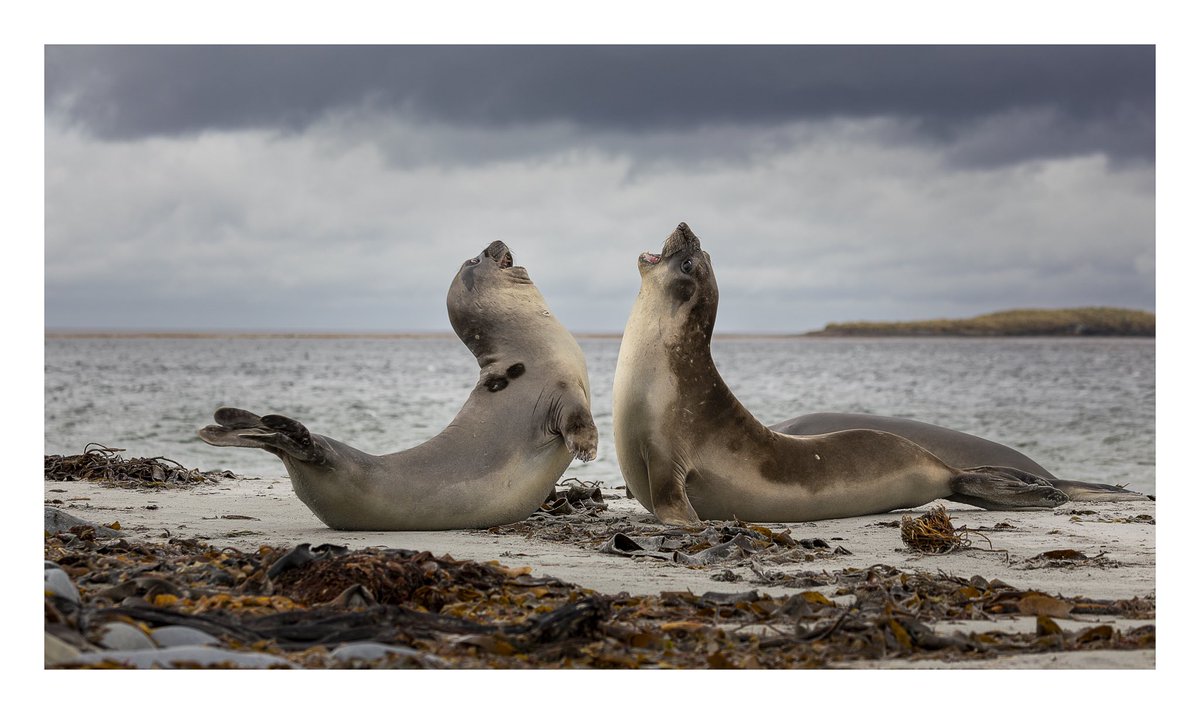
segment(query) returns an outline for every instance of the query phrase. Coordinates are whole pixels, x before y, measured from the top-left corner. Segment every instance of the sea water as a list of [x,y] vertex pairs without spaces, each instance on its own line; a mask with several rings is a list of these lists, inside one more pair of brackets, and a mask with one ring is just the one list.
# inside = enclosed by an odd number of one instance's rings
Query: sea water
[[[455,337],[397,338],[47,338],[45,344],[45,454],[76,454],[92,442],[126,450],[125,456],[166,457],[190,468],[227,469],[246,475],[284,474],[281,461],[261,450],[211,447],[195,436],[219,405],[289,415],[316,431],[376,454],[406,449],[432,437],[454,418],[479,376],[475,359]],[[766,425],[816,411],[862,412],[918,419],[975,434],[1018,448],[1061,478],[1128,484],[1134,490],[1155,493],[1155,344],[1153,339],[1075,338],[717,338],[711,348],[718,368],[735,395]],[[622,483],[612,438],[612,385],[619,339],[580,339],[590,374],[593,413],[600,435],[598,459],[588,464],[574,462],[565,476],[617,486]]]

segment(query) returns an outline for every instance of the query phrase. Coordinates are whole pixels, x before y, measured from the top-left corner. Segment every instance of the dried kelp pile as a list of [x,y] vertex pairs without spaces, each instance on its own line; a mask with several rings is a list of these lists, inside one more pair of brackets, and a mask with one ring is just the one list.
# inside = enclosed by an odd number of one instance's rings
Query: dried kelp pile
[[[253,552],[214,548],[193,540],[173,540],[164,545],[100,539],[87,526],[46,537],[47,581],[46,616],[47,649],[60,667],[115,666],[122,662],[144,666],[574,668],[822,667],[865,659],[890,658],[964,660],[1016,653],[1155,647],[1154,624],[1119,631],[1107,625],[1073,628],[1062,626],[1078,613],[1153,619],[1154,599],[1105,601],[1063,598],[1015,589],[995,580],[905,573],[886,565],[825,574],[836,590],[827,596],[811,589],[786,597],[746,593],[665,592],[655,596],[603,595],[522,569],[431,556],[428,552],[301,546],[287,551],[264,546]],[[964,635],[945,622],[951,619],[988,620],[1012,614],[1037,616],[1025,632],[1013,632],[1011,627]]]
[[901,520],[901,539],[908,547],[921,552],[935,554],[944,554],[969,546],[970,542],[962,530],[954,527],[945,508],[939,504],[925,514],[917,517],[904,516]]
[[[538,511],[550,515],[559,516],[576,514],[593,515],[600,511],[608,510],[599,482],[585,482],[575,478],[567,478],[558,483],[546,499]],[[567,488],[558,488],[563,485]]]
[[558,489],[542,506],[539,512],[518,523],[490,528],[487,532],[497,535],[522,535],[528,538],[560,543],[567,543],[613,555],[654,559],[689,566],[700,566],[741,561],[748,558],[775,563],[807,562],[835,557],[849,552],[840,546],[832,547],[822,539],[793,539],[789,530],[776,531],[764,526],[736,521],[707,521],[703,527],[685,527],[662,525],[649,513],[634,517],[608,510],[602,491],[595,483],[576,482],[567,489]]
[[125,450],[92,443],[86,446],[83,454],[66,456],[58,455],[45,455],[44,460],[45,479],[53,481],[92,481],[112,486],[158,488],[185,487],[219,482],[223,479],[237,478],[231,471],[212,471],[202,472],[197,469],[189,469],[174,461],[163,457],[138,457],[126,459],[119,453]]

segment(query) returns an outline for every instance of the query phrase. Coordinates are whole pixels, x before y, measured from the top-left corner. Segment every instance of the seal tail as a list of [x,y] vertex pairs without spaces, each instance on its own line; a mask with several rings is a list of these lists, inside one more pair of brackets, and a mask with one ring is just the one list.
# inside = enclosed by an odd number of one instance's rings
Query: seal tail
[[222,406],[215,412],[214,419],[218,424],[206,426],[198,431],[199,437],[207,443],[215,446],[230,447],[260,448],[281,457],[288,456],[304,462],[323,462],[323,447],[316,442],[307,428],[299,422],[281,415],[259,416],[246,410]]
[[965,503],[992,510],[1004,510],[1042,508],[1054,508],[1068,501],[1069,495],[1055,486],[1055,482],[1012,467],[1000,466],[982,466],[960,471],[951,478],[952,495],[947,496],[948,500]]

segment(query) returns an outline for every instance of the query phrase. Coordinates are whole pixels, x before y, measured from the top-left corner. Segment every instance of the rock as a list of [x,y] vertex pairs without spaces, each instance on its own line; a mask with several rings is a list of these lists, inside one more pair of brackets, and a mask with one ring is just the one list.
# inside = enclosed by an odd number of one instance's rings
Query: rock
[[103,626],[99,639],[99,644],[103,647],[110,650],[131,651],[153,649],[157,648],[155,642],[140,629],[132,625],[122,622],[112,622]]
[[96,652],[81,655],[63,664],[73,665],[96,664],[103,662],[112,662],[129,667],[141,669],[158,668],[183,668],[222,665],[244,668],[268,668],[272,667],[295,668],[292,663],[280,657],[264,653],[233,651],[212,647],[190,645],[150,650]]
[[164,648],[187,646],[219,645],[220,641],[212,635],[194,628],[185,626],[166,626],[152,629],[151,637],[158,646]]
[[94,529],[96,537],[108,538],[121,536],[122,532],[98,524],[92,523],[67,513],[59,509],[47,506],[45,507],[44,530],[52,534],[65,531],[76,526],[86,526]]
[[402,660],[406,660],[423,667],[440,667],[445,666],[445,662],[438,657],[407,647],[391,645],[375,642],[357,642],[342,645],[331,652],[331,657],[341,662],[346,663],[357,661],[374,661],[384,659],[390,655]]
[[45,632],[44,661],[44,666],[48,667],[68,661],[80,656],[80,652],[77,648],[54,636]]
[[81,602],[79,592],[68,574],[57,566],[48,562],[45,571],[45,591],[49,594],[69,601],[78,606]]

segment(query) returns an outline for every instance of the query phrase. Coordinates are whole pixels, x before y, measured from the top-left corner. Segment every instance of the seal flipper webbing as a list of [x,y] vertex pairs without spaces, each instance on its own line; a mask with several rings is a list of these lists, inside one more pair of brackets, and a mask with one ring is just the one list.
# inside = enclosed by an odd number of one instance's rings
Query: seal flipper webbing
[[214,414],[214,419],[221,427],[236,428],[255,428],[261,426],[261,417],[249,411],[237,408],[227,407],[221,407]]
[[197,434],[210,445],[255,448],[261,448],[281,457],[286,455],[302,461],[319,463],[324,460],[322,446],[315,441],[307,428],[299,422],[281,415],[268,415],[260,417],[251,412],[237,408],[223,407],[214,412],[214,420],[218,423],[201,429]]
[[1011,467],[995,466],[982,466],[962,471],[951,478],[950,483],[953,493],[946,499],[989,509],[1039,508],[1054,508],[1068,501],[1069,497],[1049,480]]

